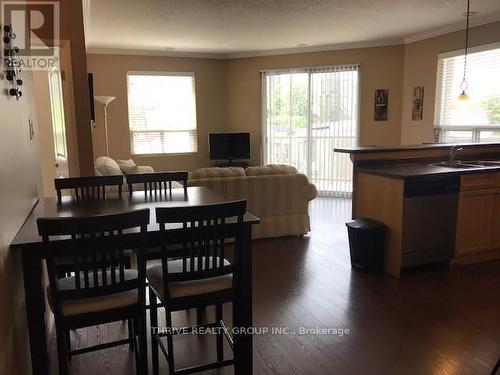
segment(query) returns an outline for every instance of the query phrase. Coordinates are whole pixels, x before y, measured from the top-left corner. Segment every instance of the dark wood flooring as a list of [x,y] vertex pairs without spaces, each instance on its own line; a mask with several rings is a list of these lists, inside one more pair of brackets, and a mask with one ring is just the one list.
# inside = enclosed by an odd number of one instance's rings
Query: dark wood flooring
[[[294,335],[262,334],[254,337],[254,374],[403,374],[407,375],[442,374],[490,374],[500,355],[500,262],[449,269],[435,266],[406,272],[399,280],[381,275],[367,274],[352,270],[349,262],[347,238],[344,223],[350,219],[350,199],[317,198],[311,205],[312,233],[304,238],[285,238],[254,241],[254,322],[256,327],[287,327],[298,332]],[[73,374],[134,374],[134,357],[126,346],[74,357],[71,366]],[[178,365],[188,365],[215,358],[215,338],[208,336],[179,336],[175,342]],[[122,336],[126,333],[126,325],[119,323],[72,332],[73,346],[89,345]],[[341,328],[350,330],[348,335],[299,335],[299,327]],[[194,311],[174,314],[177,324],[193,321],[196,317]],[[231,368],[207,373],[233,374]],[[225,319],[230,322],[230,306],[225,307]],[[161,359],[162,373],[167,374],[165,361]],[[52,346],[52,357],[55,364],[55,348]]]

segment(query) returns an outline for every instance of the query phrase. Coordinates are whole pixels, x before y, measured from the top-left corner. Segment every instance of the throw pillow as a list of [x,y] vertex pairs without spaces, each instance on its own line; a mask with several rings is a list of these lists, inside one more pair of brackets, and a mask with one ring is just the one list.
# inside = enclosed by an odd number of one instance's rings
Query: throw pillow
[[139,169],[135,162],[131,159],[127,160],[117,160],[117,163],[124,174],[135,174],[139,173]]
[[95,164],[95,169],[102,175],[107,176],[116,175],[120,175],[123,173],[122,172],[119,166],[114,159],[105,156],[101,156],[96,159]]

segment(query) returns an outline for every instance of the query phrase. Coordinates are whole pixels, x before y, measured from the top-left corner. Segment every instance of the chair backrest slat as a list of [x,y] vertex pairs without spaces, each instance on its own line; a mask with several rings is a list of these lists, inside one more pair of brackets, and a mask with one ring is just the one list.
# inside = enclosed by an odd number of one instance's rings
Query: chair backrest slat
[[114,176],[94,176],[84,177],[58,178],[54,179],[54,185],[56,190],[59,204],[62,200],[62,190],[73,190],[75,199],[78,201],[99,200],[106,199],[106,187],[115,187],[120,198],[122,195],[123,175],[116,175]]
[[187,188],[188,172],[184,171],[171,171],[167,172],[159,172],[139,174],[130,174],[126,175],[127,183],[130,195],[132,195],[134,188],[134,184],[143,184],[143,188],[145,195],[153,196],[172,194],[172,182],[175,181],[181,183],[183,187],[185,196],[187,193]]
[[[149,208],[121,214],[92,216],[88,217],[50,218],[44,218],[38,219],[38,230],[43,239],[43,244],[47,253],[47,265],[51,295],[53,299],[56,314],[62,314],[60,307],[61,301],[95,297],[118,293],[135,289],[145,288],[145,261],[144,254],[145,248],[144,239],[149,221]],[[74,288],[68,289],[59,289],[56,266],[58,258],[73,259],[74,279]],[[126,276],[125,268],[129,261],[124,252],[129,249],[134,249],[137,253],[139,277]],[[140,299],[144,301],[144,294],[139,289]]]
[[[156,218],[160,228],[161,240],[161,255],[165,294],[169,297],[168,282],[197,280],[226,275],[233,272],[232,265],[224,263],[224,245],[229,240],[234,240],[234,246],[240,246],[243,220],[246,209],[246,200],[202,206],[172,208],[158,207],[156,211]],[[174,271],[167,268],[170,255],[167,248],[169,232],[166,228],[167,224],[176,224],[181,226],[176,231],[180,234],[179,239],[182,243],[182,251],[181,258],[176,261],[182,262],[182,269]]]

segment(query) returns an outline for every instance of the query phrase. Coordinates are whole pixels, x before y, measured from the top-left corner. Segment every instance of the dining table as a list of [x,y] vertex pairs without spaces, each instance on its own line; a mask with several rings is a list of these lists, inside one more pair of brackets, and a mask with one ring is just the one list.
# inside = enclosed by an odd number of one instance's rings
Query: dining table
[[[150,208],[150,222],[148,226],[145,241],[148,247],[160,246],[160,232],[155,216],[156,207],[181,207],[205,205],[228,202],[228,199],[205,187],[190,187],[185,191],[181,188],[158,194],[150,194],[143,191],[135,191],[131,194],[125,194],[121,197],[117,194],[107,194],[106,199],[81,201],[71,196],[63,196],[60,202],[55,198],[40,198],[21,227],[10,246],[11,251],[21,253],[29,341],[31,356],[32,373],[38,375],[49,375],[49,358],[47,340],[45,315],[46,303],[44,290],[46,285],[44,280],[43,263],[47,255],[37,228],[37,218],[80,217],[121,213],[146,208]],[[252,260],[251,231],[252,225],[259,223],[259,219],[248,211],[244,216],[240,245],[235,248],[233,255],[233,278],[234,298],[232,310],[233,316],[233,339],[234,373],[240,375],[252,374],[253,346],[251,333],[252,323]],[[173,225],[168,228],[167,245],[177,243],[181,238],[181,229]],[[123,233],[124,240],[131,238],[138,233]],[[229,230],[235,232],[236,226],[231,226]]]

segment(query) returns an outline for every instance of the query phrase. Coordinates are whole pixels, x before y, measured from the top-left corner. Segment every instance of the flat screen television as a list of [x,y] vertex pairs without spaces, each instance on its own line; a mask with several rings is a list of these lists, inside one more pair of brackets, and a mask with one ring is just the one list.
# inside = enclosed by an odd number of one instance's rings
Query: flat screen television
[[250,133],[209,133],[209,152],[211,160],[245,160],[250,159]]

